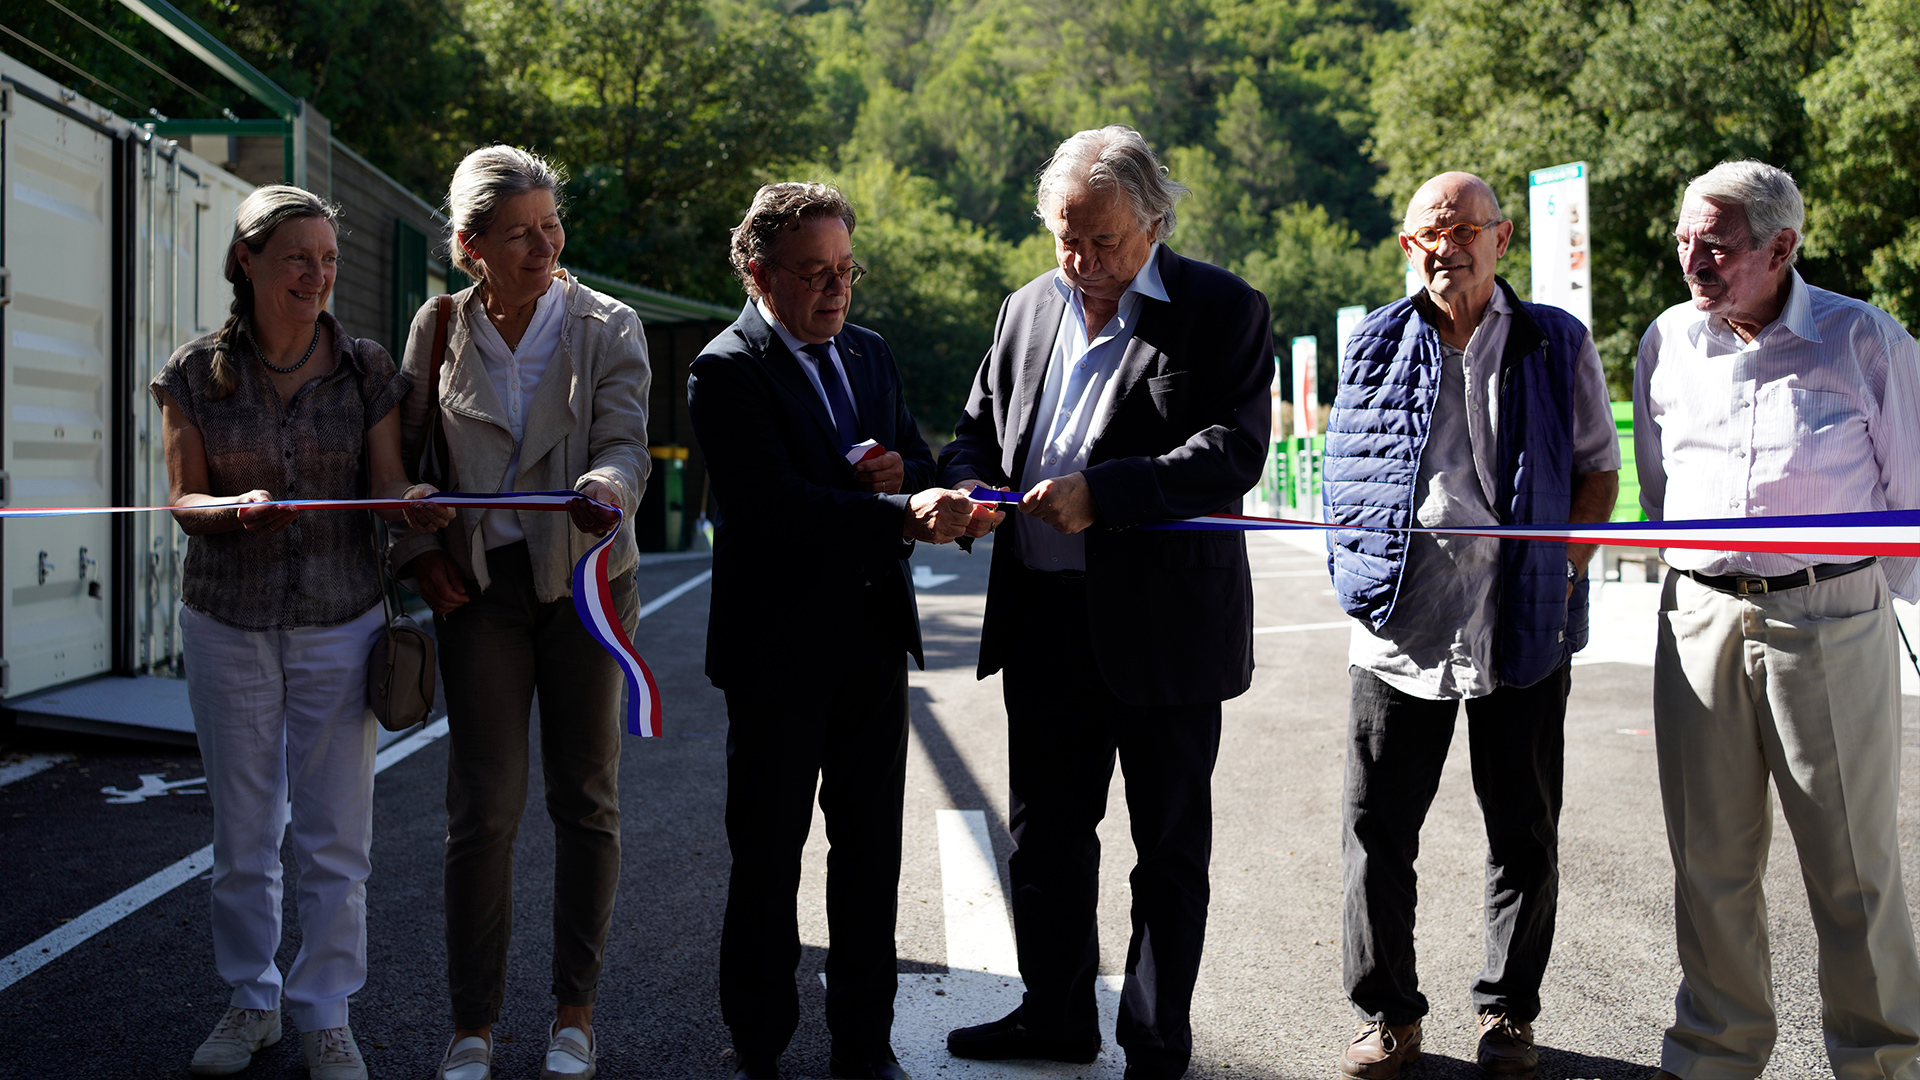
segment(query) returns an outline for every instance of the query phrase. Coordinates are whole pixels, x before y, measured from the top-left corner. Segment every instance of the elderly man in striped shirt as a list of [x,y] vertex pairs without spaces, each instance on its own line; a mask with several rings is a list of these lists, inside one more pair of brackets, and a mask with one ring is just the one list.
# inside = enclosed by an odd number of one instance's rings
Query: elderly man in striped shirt
[[[1669,550],[1654,677],[1657,750],[1668,837],[1676,872],[1676,931],[1683,976],[1656,1080],[1753,1078],[1767,1065],[1776,1033],[1762,885],[1773,822],[1767,787],[1771,777],[1797,845],[1817,935],[1826,1047],[1836,1079],[1920,1078],[1920,966],[1903,886],[1896,821],[1902,736],[1896,630],[1890,598],[1920,596],[1920,565],[1908,557],[1825,563],[1792,554]],[[1913,339],[1890,315],[1870,305],[1809,285],[1793,268],[1804,221],[1803,199],[1788,173],[1756,161],[1725,162],[1688,185],[1674,237],[1692,299],[1661,314],[1642,339],[1637,361],[1634,428],[1643,505],[1654,520],[1823,514],[1920,508],[1920,359]]]

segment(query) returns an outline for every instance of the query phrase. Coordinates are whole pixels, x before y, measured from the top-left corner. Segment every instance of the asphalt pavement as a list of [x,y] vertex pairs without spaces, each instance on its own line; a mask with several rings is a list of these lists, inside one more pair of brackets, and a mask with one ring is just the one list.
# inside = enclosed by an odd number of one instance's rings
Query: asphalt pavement
[[[165,873],[211,840],[199,758],[191,749],[5,728],[0,740],[0,958],[38,968],[17,979],[0,966],[0,1077],[180,1077],[229,995],[213,970],[204,869],[165,888]],[[1212,918],[1194,1011],[1194,1078],[1331,1078],[1335,1057],[1357,1026],[1340,990],[1339,800],[1347,695],[1347,631],[1317,555],[1279,536],[1252,536],[1258,634],[1253,690],[1228,704],[1216,794]],[[985,1065],[948,1058],[941,1040],[946,1028],[998,1018],[1018,997],[1002,892],[1007,854],[1004,717],[998,680],[973,678],[988,559],[924,545],[915,557],[929,669],[914,673],[898,939],[902,982],[894,1047],[916,1077],[1119,1077],[1114,1047],[1092,1066]],[[1541,1078],[1640,1078],[1653,1068],[1679,976],[1672,941],[1671,881],[1651,744],[1650,595],[1642,584],[1612,583],[1600,590],[1603,633],[1576,668],[1569,712],[1559,931],[1536,1034],[1543,1049]],[[708,588],[702,583],[650,613],[634,637],[659,681],[665,736],[626,740],[621,767],[624,865],[595,1024],[603,1077],[727,1077],[734,1061],[719,1015],[716,958],[729,858],[723,829],[725,702],[702,675]],[[444,829],[445,741],[428,730],[377,778],[368,984],[352,1001],[353,1026],[374,1078],[430,1078],[449,1037],[439,863]],[[1477,1076],[1469,985],[1481,964],[1484,840],[1471,788],[1463,720],[1423,836],[1418,939],[1422,984],[1433,1004],[1415,1080]],[[516,854],[515,928],[504,1018],[497,1030],[496,1077],[537,1077],[549,1019],[551,835],[536,774]],[[1813,937],[1790,835],[1780,822],[1767,882],[1782,1033],[1767,1078],[1824,1076]],[[789,1077],[825,1076],[829,1043],[823,1020],[825,835],[817,820],[800,897],[802,1025],[782,1065]],[[1102,834],[1101,971],[1117,976],[1124,966],[1131,850],[1119,771]],[[1911,903],[1920,892],[1920,698],[1905,697],[1901,835]],[[651,563],[637,574],[642,601],[666,595],[709,568],[698,558]],[[291,1024],[285,1041],[259,1055],[244,1077],[305,1077]],[[290,963],[300,935],[289,904],[281,965]]]

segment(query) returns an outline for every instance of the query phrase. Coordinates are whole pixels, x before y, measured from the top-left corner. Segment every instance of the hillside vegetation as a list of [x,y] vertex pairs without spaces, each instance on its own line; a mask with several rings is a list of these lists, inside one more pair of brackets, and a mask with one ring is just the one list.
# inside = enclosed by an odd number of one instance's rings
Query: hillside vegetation
[[[1032,177],[1055,143],[1077,129],[1122,121],[1142,129],[1193,196],[1180,206],[1175,248],[1238,271],[1272,300],[1276,340],[1318,335],[1323,387],[1330,388],[1335,308],[1385,303],[1404,289],[1396,221],[1411,191],[1430,173],[1457,167],[1486,176],[1519,226],[1506,274],[1525,295],[1527,171],[1575,159],[1591,163],[1596,335],[1618,397],[1624,397],[1635,342],[1654,314],[1684,297],[1668,238],[1683,183],[1723,158],[1753,156],[1793,170],[1811,203],[1803,273],[1815,283],[1868,298],[1920,329],[1920,7],[1907,0],[1108,0],[181,0],[181,6],[334,121],[336,134],[434,201],[459,155],[483,141],[509,141],[551,153],[570,170],[570,262],[655,287],[731,304],[740,298],[724,262],[725,239],[758,184],[771,179],[834,179],[859,207],[856,253],[874,272],[858,289],[855,318],[889,336],[906,370],[912,407],[936,428],[955,415],[1005,293],[1050,265],[1051,247],[1032,212]],[[129,115],[259,115],[261,110],[109,0],[18,0],[4,21],[20,34],[68,58],[106,86],[50,71]],[[186,85],[165,80],[74,20],[76,14],[140,48]]]

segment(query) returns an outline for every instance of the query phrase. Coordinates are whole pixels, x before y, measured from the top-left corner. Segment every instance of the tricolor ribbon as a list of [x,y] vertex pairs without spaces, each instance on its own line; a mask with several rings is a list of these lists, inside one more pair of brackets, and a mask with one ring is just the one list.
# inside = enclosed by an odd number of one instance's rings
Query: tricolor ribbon
[[[625,674],[627,685],[627,730],[637,737],[655,737],[661,734],[661,708],[654,678],[623,628],[613,601],[607,572],[611,546],[620,531],[618,521],[576,564],[571,582],[577,615],[595,640],[612,655]],[[565,511],[574,500],[587,498],[577,491],[550,491],[544,492],[476,493],[440,492],[419,500],[389,499],[303,500],[207,503],[191,508],[196,510],[241,507],[287,506],[307,510],[401,510],[420,502],[477,510],[516,510]],[[115,507],[0,508],[0,519],[60,517],[90,514],[120,514],[175,510],[169,506]],[[624,517],[620,508],[589,500],[597,506]]]
[[[1522,525],[1440,528],[1416,527],[1402,529],[1230,514],[1212,514],[1181,520],[1146,523],[1134,527],[1152,530],[1348,530],[1420,533],[1554,541],[1573,543],[1862,557],[1871,555],[1920,557],[1920,510],[1879,511],[1752,518],[1725,518],[1670,521],[1572,524],[1564,526]],[[1024,493],[976,487],[969,496],[983,503],[1019,503]]]

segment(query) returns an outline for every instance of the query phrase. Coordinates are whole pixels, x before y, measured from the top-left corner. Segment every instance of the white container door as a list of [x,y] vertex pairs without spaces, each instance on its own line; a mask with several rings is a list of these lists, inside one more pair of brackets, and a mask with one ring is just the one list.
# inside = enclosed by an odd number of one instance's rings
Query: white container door
[[[0,468],[6,472],[9,507],[107,505],[111,500],[111,376],[112,306],[111,137],[14,92],[11,116],[0,122],[4,195],[0,257],[8,271],[11,302],[0,310]],[[8,520],[0,525],[0,655],[6,662],[4,694],[10,697],[107,671],[111,662],[111,519],[104,514],[61,518]]]

